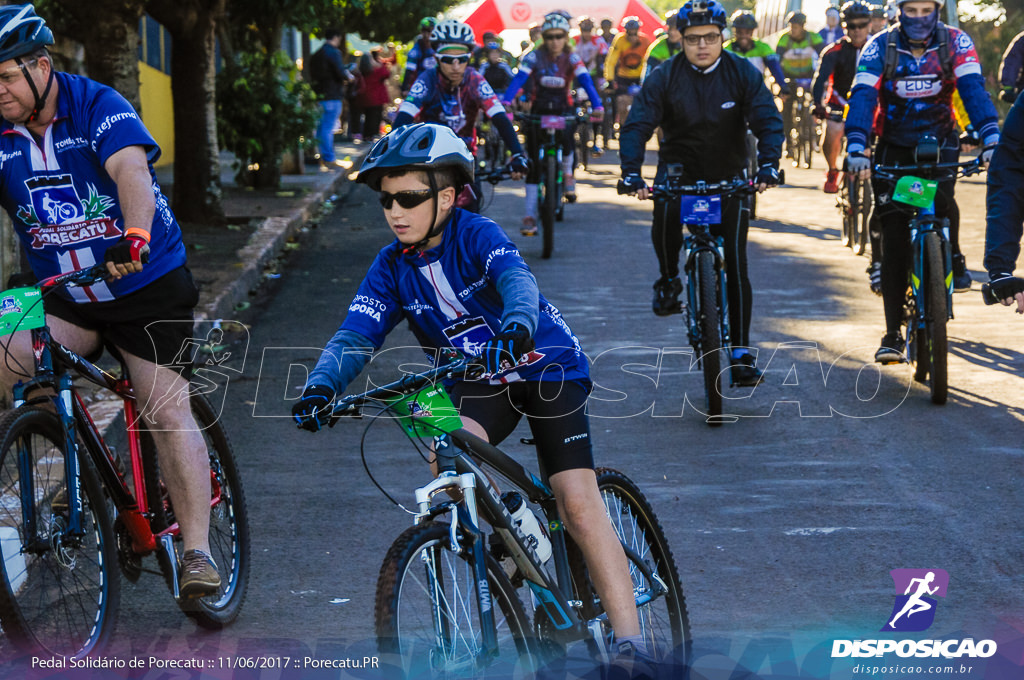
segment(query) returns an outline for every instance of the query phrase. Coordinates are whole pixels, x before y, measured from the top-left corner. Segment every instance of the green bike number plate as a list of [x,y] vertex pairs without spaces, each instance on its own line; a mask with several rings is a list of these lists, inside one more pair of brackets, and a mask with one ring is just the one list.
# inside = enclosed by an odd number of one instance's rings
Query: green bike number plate
[[411,395],[403,395],[387,401],[392,412],[396,414],[403,428],[412,437],[431,437],[461,428],[462,422],[458,412],[444,387],[440,385],[431,385]]
[[6,290],[0,293],[0,336],[6,336],[18,331],[36,329],[44,326],[46,322],[40,291],[37,287],[25,287]]
[[936,180],[929,180],[909,175],[905,175],[898,180],[892,196],[893,201],[919,208],[927,208],[933,204],[938,184]]

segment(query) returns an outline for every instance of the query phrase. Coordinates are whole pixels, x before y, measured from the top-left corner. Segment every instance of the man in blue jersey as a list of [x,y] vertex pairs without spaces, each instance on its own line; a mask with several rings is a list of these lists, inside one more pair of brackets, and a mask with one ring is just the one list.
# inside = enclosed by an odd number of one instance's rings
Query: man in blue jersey
[[379,252],[358,290],[357,299],[319,359],[292,413],[299,426],[315,432],[330,419],[330,403],[347,388],[391,330],[405,320],[430,357],[443,348],[454,348],[469,356],[478,356],[488,372],[481,381],[457,381],[450,389],[466,429],[496,445],[509,435],[525,413],[537,443],[537,451],[569,531],[581,549],[615,635],[621,666],[646,662],[647,646],[640,631],[626,558],[603,507],[596,481],[585,403],[591,387],[587,357],[557,309],[540,294],[533,274],[501,227],[490,219],[453,207],[460,187],[473,177],[473,157],[458,136],[447,126],[425,123],[400,127],[379,141],[365,158],[357,180],[379,191],[384,215],[397,240]]
[[[188,399],[164,399],[165,395],[188,394],[191,365],[181,363],[180,354],[192,331],[192,310],[199,296],[187,267],[180,229],[159,188],[151,165],[161,152],[130,104],[112,89],[88,79],[54,71],[46,46],[53,43],[53,34],[29,4],[0,7],[0,117],[0,203],[9,215],[36,277],[42,278],[106,262],[112,279],[91,286],[58,291],[46,298],[45,309],[50,329],[56,340],[83,356],[102,350],[104,340],[115,345],[127,364],[143,418],[147,419],[159,453],[159,461],[185,544],[180,585],[182,597],[191,598],[216,594],[221,582],[209,548],[210,477],[207,447],[191,415]],[[0,383],[7,393],[33,364],[30,331],[15,332],[0,368]]]
[[[869,179],[872,163],[885,166],[914,164],[915,148],[924,135],[935,137],[940,145],[942,163],[959,159],[959,140],[954,130],[953,93],[958,90],[968,115],[984,143],[981,159],[987,164],[999,139],[998,116],[986,89],[978,56],[969,34],[941,23],[938,17],[945,0],[896,0],[900,22],[869,40],[859,56],[845,124],[848,170]],[[892,182],[872,179],[876,213],[880,221],[882,241],[881,284],[886,330],[874,359],[883,364],[905,361],[905,341],[900,332],[908,273],[912,260],[907,214],[891,201]],[[958,220],[951,220],[949,238],[955,291],[970,289],[971,277],[959,247]],[[940,180],[935,202],[936,215],[946,218],[954,205],[954,179]],[[866,153],[870,134],[877,130],[878,142],[871,157]]]

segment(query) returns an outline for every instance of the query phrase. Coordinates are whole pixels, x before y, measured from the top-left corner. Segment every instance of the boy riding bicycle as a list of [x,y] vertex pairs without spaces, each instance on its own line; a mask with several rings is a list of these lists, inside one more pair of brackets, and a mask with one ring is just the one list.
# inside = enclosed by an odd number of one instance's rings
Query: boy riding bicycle
[[490,219],[453,207],[460,188],[473,177],[473,159],[464,143],[449,128],[433,124],[416,124],[393,131],[371,149],[356,179],[379,191],[384,215],[397,240],[379,252],[356,296],[367,304],[354,305],[312,370],[302,395],[291,411],[299,426],[315,432],[330,418],[332,400],[344,392],[391,330],[406,318],[420,343],[431,351],[452,347],[479,357],[487,372],[480,381],[458,381],[450,390],[466,429],[496,445],[508,436],[525,413],[537,443],[538,457],[548,477],[567,528],[581,549],[616,637],[618,655],[612,663],[635,669],[650,662],[639,626],[626,557],[606,515],[596,483],[585,404],[591,385],[586,357],[556,308],[540,296],[534,276],[502,229]]

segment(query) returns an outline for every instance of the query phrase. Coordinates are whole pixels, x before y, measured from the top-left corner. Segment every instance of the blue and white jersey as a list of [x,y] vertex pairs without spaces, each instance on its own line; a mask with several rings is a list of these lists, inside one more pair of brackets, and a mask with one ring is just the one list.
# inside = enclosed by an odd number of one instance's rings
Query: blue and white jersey
[[416,73],[421,73],[426,70],[435,67],[437,63],[435,53],[428,41],[424,44],[424,41],[417,39],[407,53],[406,58],[406,70]]
[[[83,288],[60,289],[60,294],[76,302],[110,301],[139,289],[186,263],[186,255],[179,227],[157,183],[152,165],[161,152],[131,105],[113,89],[84,77],[55,73],[59,93],[56,116],[40,139],[22,125],[0,122],[0,203],[10,216],[36,277],[43,278],[101,263],[106,250],[121,238],[126,227],[137,226],[151,229],[150,260],[142,272]],[[103,165],[117,151],[136,144],[146,149],[157,208],[151,225],[125,225],[118,199],[117,186]]]
[[[485,342],[500,331],[504,304],[495,284],[503,272],[511,268],[529,269],[516,247],[497,224],[488,218],[455,208],[440,245],[419,255],[403,254],[404,246],[397,240],[380,251],[359,288],[340,329],[364,335],[379,350],[390,331],[405,318],[421,345],[433,349],[453,347],[467,356],[476,356]],[[536,348],[522,364],[496,377],[496,382],[555,380],[581,381],[590,386],[588,364],[578,341],[556,308],[540,295],[540,316],[534,337]]]

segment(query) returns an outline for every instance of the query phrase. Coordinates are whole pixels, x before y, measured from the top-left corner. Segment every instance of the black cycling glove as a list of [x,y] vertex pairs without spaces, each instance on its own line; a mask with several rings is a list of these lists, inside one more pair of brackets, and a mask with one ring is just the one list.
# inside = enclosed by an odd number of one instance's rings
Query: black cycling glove
[[147,241],[137,236],[123,237],[117,242],[106,250],[103,261],[115,264],[148,263],[150,249]]
[[779,173],[777,169],[770,165],[764,165],[759,168],[755,181],[755,185],[764,184],[770,187],[778,186],[779,182]]
[[634,194],[643,189],[648,188],[645,182],[639,173],[627,173],[619,182],[618,189],[618,193],[623,194]]
[[485,343],[482,348],[479,356],[488,374],[495,375],[515,367],[519,362],[520,358],[534,349],[534,342],[527,327],[518,323],[512,323]]
[[511,157],[508,163],[509,170],[514,173],[521,174],[526,174],[529,170],[529,160],[525,154],[519,153],[521,154],[516,154]]
[[313,385],[306,388],[299,400],[292,408],[293,418],[299,427],[312,432],[319,431],[323,425],[329,422],[332,411],[330,404],[334,397],[334,391],[324,386]]
[[1024,279],[1019,278],[1008,274],[995,274],[990,276],[989,287],[994,297],[1000,301],[1013,298],[1019,293],[1024,292]]

